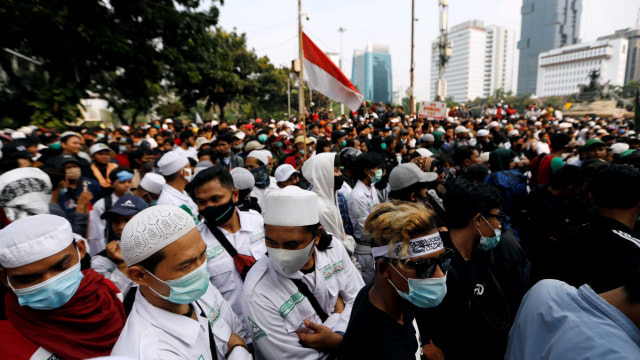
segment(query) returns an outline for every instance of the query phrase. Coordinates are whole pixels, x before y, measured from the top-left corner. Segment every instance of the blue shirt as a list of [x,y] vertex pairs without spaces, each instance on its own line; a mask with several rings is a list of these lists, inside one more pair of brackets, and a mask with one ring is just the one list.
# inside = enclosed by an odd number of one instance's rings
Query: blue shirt
[[521,360],[532,359],[640,359],[640,331],[630,319],[595,293],[587,284],[578,289],[558,280],[541,280],[525,295],[509,335],[509,342],[505,358]]

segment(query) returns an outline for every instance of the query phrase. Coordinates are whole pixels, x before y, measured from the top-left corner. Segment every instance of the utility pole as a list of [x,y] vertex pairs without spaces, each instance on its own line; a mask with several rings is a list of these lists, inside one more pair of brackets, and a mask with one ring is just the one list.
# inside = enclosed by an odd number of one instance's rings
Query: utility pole
[[439,0],[440,14],[440,37],[438,46],[439,52],[439,77],[436,86],[437,100],[441,102],[445,102],[447,91],[447,84],[444,76],[445,70],[445,66],[452,53],[451,44],[447,42],[447,8],[450,0]]
[[415,66],[414,59],[414,27],[416,19],[415,18],[415,0],[412,0],[412,4],[411,35],[411,54],[410,77],[410,109],[407,109],[409,116],[415,111],[414,86],[414,70]]
[[290,72],[288,72],[287,77],[287,82],[288,84],[287,89],[288,99],[287,97],[288,103],[288,109],[287,116],[290,120],[291,116],[291,100],[290,96],[291,96]]
[[298,118],[304,117],[304,88],[303,71],[304,51],[303,47],[302,26],[301,0],[298,0],[298,15],[299,20],[298,24],[299,42],[299,67],[300,67],[298,83],[299,83],[299,89],[298,93],[299,101]]
[[[340,31],[340,48],[339,67],[342,72],[343,70],[342,66],[343,58],[343,33],[347,30],[342,27],[341,26],[338,30],[339,33]],[[341,103],[341,116],[345,115],[344,114],[344,104]]]

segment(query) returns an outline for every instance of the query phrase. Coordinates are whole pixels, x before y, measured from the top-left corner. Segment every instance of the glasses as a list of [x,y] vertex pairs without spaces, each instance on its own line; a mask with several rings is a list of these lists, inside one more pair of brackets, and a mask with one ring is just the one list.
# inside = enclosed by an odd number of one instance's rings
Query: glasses
[[503,224],[506,220],[506,216],[503,214],[489,214],[484,217],[487,218],[493,217],[497,219],[500,224]]
[[432,276],[436,269],[436,266],[439,266],[444,273],[448,272],[452,265],[452,261],[454,253],[452,249],[446,249],[439,257],[435,258],[427,258],[417,261],[409,261],[405,262],[401,260],[395,259],[388,259],[397,264],[400,260],[404,265],[408,265],[416,270],[417,277],[423,279],[432,277]]

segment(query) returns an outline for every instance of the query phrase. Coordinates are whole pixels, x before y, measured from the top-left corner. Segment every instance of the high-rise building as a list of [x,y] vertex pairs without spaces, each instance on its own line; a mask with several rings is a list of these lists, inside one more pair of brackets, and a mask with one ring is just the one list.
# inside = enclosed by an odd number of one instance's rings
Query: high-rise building
[[388,46],[369,43],[364,50],[354,50],[352,72],[352,82],[360,91],[366,99],[376,102],[391,103],[393,94],[392,87],[392,78],[391,57]]
[[537,94],[536,88],[539,54],[545,51],[579,43],[580,16],[582,11],[582,0],[523,0],[521,11],[522,18],[521,25],[521,37],[518,43],[519,55],[518,86],[517,94]]
[[539,53],[539,58],[537,86],[538,91],[536,95],[542,97],[575,94],[579,92],[578,85],[583,84],[589,84],[589,74],[593,71],[597,71],[600,76],[598,81],[602,84],[607,83],[611,85],[623,85],[625,76],[625,68],[627,63],[628,41],[625,37],[611,40],[602,40],[568,46]]
[[640,29],[634,29],[626,28],[628,29],[618,30],[612,35],[600,37],[596,40],[611,40],[621,38],[626,38],[628,42],[628,55],[625,70],[624,84],[626,84],[633,80],[640,81]]
[[[472,20],[452,27],[447,35],[452,47],[452,54],[445,69],[445,79],[447,83],[447,97],[452,97],[455,101],[460,102],[490,95],[498,89],[502,89],[505,93],[516,90],[517,58],[517,51],[515,45],[515,31],[496,26],[485,26],[483,21],[477,20]],[[437,40],[432,45],[431,74],[431,95],[436,93],[435,85],[439,75],[438,61],[439,53]]]

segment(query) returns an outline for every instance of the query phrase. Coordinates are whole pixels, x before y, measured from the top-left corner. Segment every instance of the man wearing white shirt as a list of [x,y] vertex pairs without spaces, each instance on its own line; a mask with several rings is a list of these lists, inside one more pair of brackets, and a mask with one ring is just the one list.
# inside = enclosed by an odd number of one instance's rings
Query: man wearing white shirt
[[179,134],[180,145],[175,147],[175,151],[184,155],[187,157],[192,158],[197,161],[198,160],[196,147],[194,147],[195,143],[195,137],[194,133],[190,130],[184,130]]
[[364,284],[341,241],[327,233],[320,226],[316,194],[292,185],[275,191],[266,196],[264,209],[265,241],[269,256],[260,258],[249,272],[244,284],[242,303],[243,311],[250,329],[257,358],[268,359],[325,359],[342,343],[342,335],[346,329],[355,297]]
[[178,207],[167,205],[158,205],[143,210],[131,219],[124,228],[121,241],[122,256],[128,266],[127,275],[140,286],[132,309],[126,324],[113,350],[112,355],[132,357],[138,359],[252,359],[242,338],[246,334],[240,321],[215,287],[210,285],[206,264],[206,245],[200,235],[192,218]]
[[163,187],[157,202],[158,205],[173,205],[181,208],[189,213],[194,219],[198,219],[198,210],[196,204],[186,192],[185,187],[191,181],[192,171],[189,161],[185,155],[173,150],[165,154],[159,159],[157,164],[160,172],[165,178],[166,183]]
[[212,167],[199,172],[192,182],[196,202],[200,213],[204,219],[198,226],[200,233],[207,246],[207,267],[209,271],[211,281],[230,304],[237,315],[242,317],[242,308],[241,301],[244,278],[252,265],[266,254],[266,249],[264,241],[264,225],[262,216],[257,211],[239,211],[235,204],[239,201],[239,190],[235,189],[232,176],[227,170],[219,167]]

